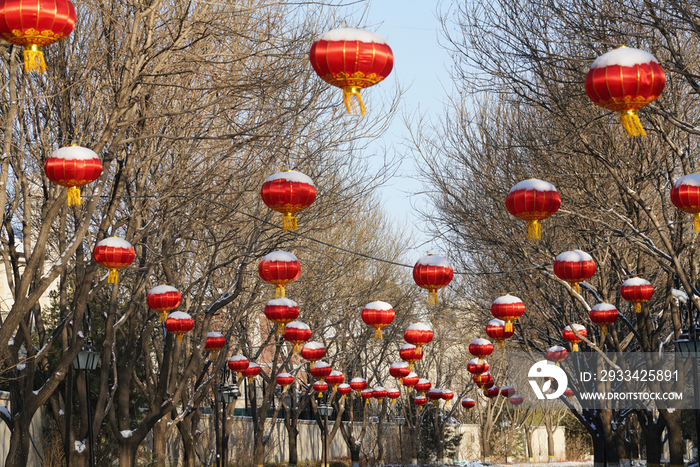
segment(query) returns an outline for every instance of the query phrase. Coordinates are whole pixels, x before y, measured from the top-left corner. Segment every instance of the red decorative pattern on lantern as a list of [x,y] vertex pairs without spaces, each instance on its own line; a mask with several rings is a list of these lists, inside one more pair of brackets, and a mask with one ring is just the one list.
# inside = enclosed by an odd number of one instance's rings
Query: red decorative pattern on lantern
[[442,390],[438,388],[432,388],[434,389],[430,389],[427,393],[427,397],[431,400],[432,400],[434,405],[437,406],[439,405],[439,402],[442,398]]
[[391,323],[395,316],[395,312],[392,306],[386,302],[376,301],[365,305],[361,313],[361,317],[364,323],[374,328],[375,329],[374,338],[377,339],[382,339],[382,333],[381,329]]
[[294,254],[283,251],[275,251],[265,256],[259,264],[258,271],[261,278],[267,282],[276,285],[275,298],[285,298],[285,285],[290,282],[295,280],[299,277],[301,269],[300,263]]
[[298,305],[294,301],[284,298],[278,298],[267,302],[264,309],[264,313],[267,319],[278,325],[277,334],[284,335],[286,324],[292,322],[298,318],[300,311]]
[[524,401],[523,397],[519,395],[513,395],[509,400],[512,405],[516,406],[521,405]]
[[189,314],[182,312],[172,312],[166,317],[165,326],[168,332],[175,333],[177,342],[182,342],[184,334],[192,330],[194,326],[194,321]]
[[521,299],[508,293],[507,295],[499,297],[493,302],[490,308],[491,314],[497,319],[503,320],[505,324],[504,332],[512,334],[514,330],[512,322],[520,317],[524,314],[525,308],[524,304]]
[[501,396],[508,398],[509,398],[514,395],[515,395],[515,390],[516,389],[511,386],[506,386],[502,387],[500,392]]
[[167,314],[179,306],[181,302],[181,295],[178,290],[174,287],[166,285],[159,285],[150,290],[147,295],[147,303],[150,308],[160,313],[159,322],[163,322],[167,319]]
[[571,287],[571,294],[575,293],[580,293],[580,288],[579,283],[589,279],[595,274],[596,268],[595,263],[590,255],[580,250],[574,250],[562,253],[558,255],[554,263],[553,268],[555,275],[560,279],[569,283]]
[[454,397],[454,395],[453,391],[449,390],[442,390],[442,399],[446,402],[445,406],[449,408],[450,402]]
[[227,363],[228,367],[231,371],[237,372],[238,378],[243,378],[242,372],[247,369],[250,363],[248,359],[244,356],[240,355],[237,355],[230,357]]
[[414,404],[415,404],[419,406],[419,410],[422,410],[424,405],[428,404],[427,403],[427,398],[423,396],[416,396],[414,399]]
[[261,367],[257,363],[253,362],[249,362],[248,367],[241,372],[243,376],[247,378],[249,384],[253,384],[253,379],[261,373]]
[[413,371],[414,367],[414,363],[422,358],[422,352],[418,350],[416,346],[412,344],[405,344],[399,349],[399,354],[401,359],[409,364],[409,370]]
[[654,293],[654,286],[648,281],[638,277],[625,280],[620,289],[620,293],[623,299],[634,304],[634,310],[637,314],[641,312],[641,304],[651,299]]
[[406,387],[413,387],[417,384],[420,379],[416,373],[412,372],[407,375],[407,376],[403,378],[403,382],[402,384]]
[[323,392],[325,392],[329,389],[329,385],[326,383],[321,381],[317,381],[312,386],[314,391],[318,393],[317,397],[320,398],[323,396]]
[[680,178],[675,182],[670,195],[673,205],[680,210],[693,215],[694,225],[694,230],[696,233],[700,232],[700,173],[691,173]]
[[399,363],[394,363],[390,366],[389,371],[390,375],[395,378],[399,379],[399,384],[403,384],[402,379],[410,374],[411,370],[408,363],[404,362],[397,362]]
[[360,392],[360,396],[365,400],[365,403],[368,403],[371,398],[372,400],[373,396],[373,390],[371,389],[365,389]]
[[607,326],[613,324],[617,319],[619,314],[617,309],[613,305],[606,303],[602,303],[594,306],[589,313],[589,317],[592,322],[601,326],[601,336],[603,340],[608,333]]
[[546,351],[545,356],[546,360],[553,362],[558,366],[560,362],[566,359],[568,354],[567,350],[561,346],[552,346]]
[[131,244],[127,241],[119,237],[109,237],[97,243],[93,251],[93,257],[96,262],[104,267],[109,269],[108,283],[118,283],[118,269],[129,266],[135,258],[135,251]]
[[334,389],[332,390],[337,390],[337,388],[340,384],[344,383],[345,378],[342,372],[338,371],[332,371],[324,380]]
[[383,37],[376,33],[354,28],[343,28],[329,31],[318,38],[313,44],[310,51],[310,61],[314,70],[323,80],[332,85],[343,89],[344,102],[348,113],[352,113],[352,106],[351,98],[354,97],[359,107],[360,112],[363,116],[366,111],[360,93],[360,89],[375,85],[389,75],[393,67],[393,53]]
[[489,370],[489,365],[486,360],[475,358],[468,362],[467,369],[471,374],[475,375],[484,373]]
[[397,401],[396,400],[400,398],[401,394],[400,390],[398,389],[387,389],[387,397],[392,400],[392,404],[393,404]]
[[500,392],[498,387],[497,386],[493,386],[491,387],[483,390],[483,395],[490,399],[494,398],[498,396]]
[[367,389],[368,385],[367,381],[363,378],[359,377],[355,378],[353,378],[350,382],[350,387],[357,392],[358,396],[360,395],[361,391]]
[[414,389],[419,392],[422,394],[420,395],[425,395],[426,392],[430,390],[432,386],[431,382],[427,379],[419,379],[419,381],[414,385]]
[[489,341],[482,338],[472,340],[468,348],[470,353],[479,360],[483,360],[486,356],[487,357],[492,353],[493,349],[493,344]]
[[79,187],[90,183],[96,180],[101,174],[103,170],[102,164],[97,154],[90,149],[78,146],[69,146],[54,151],[44,164],[44,171],[48,179],[52,182],[68,188],[67,201],[68,206],[81,204],[81,196]]
[[316,189],[312,179],[302,173],[290,170],[274,174],[266,179],[261,188],[261,196],[265,204],[271,209],[283,214],[283,231],[297,231],[297,220],[294,214],[307,208],[314,202],[316,195]]
[[282,392],[286,392],[288,386],[292,384],[294,380],[294,376],[288,373],[280,373],[276,378],[276,383],[281,386],[282,386]]
[[498,319],[494,319],[489,321],[486,327],[486,333],[488,337],[496,341],[498,350],[504,348],[504,340],[510,338],[514,333],[514,329],[507,333],[505,330],[505,321]]
[[572,352],[578,352],[578,344],[582,340],[574,334],[574,329],[581,337],[587,337],[587,331],[584,325],[577,324],[573,324],[573,329],[572,331],[572,326],[566,326],[562,332],[562,337],[568,342],[572,344]]
[[318,380],[322,381],[331,374],[332,370],[331,366],[327,363],[320,361],[318,361],[309,371],[312,376]]
[[372,397],[378,400],[380,404],[386,396],[387,397],[388,392],[387,391],[384,387],[378,386],[380,387],[375,387],[372,391]]
[[461,403],[462,407],[466,409],[467,411],[472,408],[475,407],[476,403],[473,399],[469,398],[464,398],[466,399],[462,399]]
[[416,350],[422,357],[422,346],[431,342],[433,338],[433,332],[428,325],[421,323],[414,323],[409,326],[404,333],[404,340],[408,343],[416,346]]
[[528,239],[533,240],[541,240],[541,228],[540,221],[545,219],[557,212],[561,204],[561,198],[553,184],[537,179],[529,179],[521,182],[512,187],[506,199],[506,207],[510,214],[517,218],[528,222]]
[[419,259],[413,269],[413,279],[418,286],[429,291],[429,305],[438,305],[438,300],[437,291],[446,286],[453,280],[454,273],[450,263],[446,258],[435,255],[429,255]]
[[352,392],[352,387],[348,384],[341,384],[337,386],[337,391],[342,397],[343,398]]
[[224,348],[226,344],[226,340],[222,333],[216,332],[208,332],[205,345],[205,350],[210,350],[211,359],[215,361],[218,351]]
[[569,401],[574,395],[574,393],[572,389],[568,388],[564,391],[564,396],[566,396]]
[[307,324],[297,321],[286,324],[285,332],[283,336],[286,341],[294,344],[292,352],[295,354],[299,353],[299,345],[308,341],[311,338],[312,332]]
[[493,382],[493,379],[491,374],[487,371],[486,372],[479,374],[474,374],[473,376],[473,380],[475,384],[479,387],[483,389],[489,382]]
[[322,343],[315,342],[308,342],[302,346],[300,354],[302,358],[311,362],[310,368],[314,368],[315,362],[322,359],[326,355],[326,350]]

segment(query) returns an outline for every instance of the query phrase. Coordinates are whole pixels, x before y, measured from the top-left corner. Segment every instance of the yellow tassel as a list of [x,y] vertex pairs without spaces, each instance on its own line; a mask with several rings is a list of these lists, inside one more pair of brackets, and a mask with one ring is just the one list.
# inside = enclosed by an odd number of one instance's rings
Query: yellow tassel
[[300,349],[298,344],[295,343],[292,350],[293,354],[298,354]]
[[541,240],[541,225],[539,220],[530,220],[528,223],[528,240]]
[[159,322],[165,322],[167,319],[167,312],[161,312],[159,318]]
[[574,294],[574,292],[580,294],[581,291],[580,286],[578,282],[575,282],[570,284],[571,286],[571,292],[570,290],[572,297]]
[[297,220],[295,216],[291,213],[285,213],[283,217],[283,231],[296,231],[297,229]]
[[317,398],[321,398],[323,396],[322,392],[318,392]]
[[438,305],[438,298],[437,291],[435,290],[430,290],[429,293],[429,305]]
[[693,215],[694,226],[694,230],[696,233],[700,233],[700,213],[696,213],[694,214]]
[[182,342],[184,337],[184,334],[182,333],[178,333],[176,339],[177,342]]
[[579,349],[578,344],[579,343],[573,343],[572,346],[572,352],[578,352]]
[[421,356],[422,358],[423,354],[422,346],[418,345],[416,349],[417,354]]
[[282,335],[285,333],[286,329],[286,324],[284,323],[278,325],[277,332],[278,335]]
[[414,362],[410,362],[409,365],[409,370],[412,372],[414,369]]
[[237,372],[237,376],[239,379],[243,377],[243,376],[242,372]]
[[636,110],[631,109],[629,110],[625,110],[620,112],[622,123],[629,136],[634,137],[642,136],[645,137],[646,135],[645,131],[642,126],[640,121]]
[[43,55],[41,46],[37,45],[32,45],[28,47],[25,47],[23,52],[24,58],[24,68],[25,72],[45,74],[47,67]]
[[608,334],[607,325],[603,325],[602,328],[601,334],[603,341]]
[[402,385],[403,385],[403,378],[399,378],[399,384]]
[[108,283],[117,283],[118,281],[118,269],[110,269],[109,272],[108,279]]
[[419,411],[422,411],[423,410],[423,406],[419,406]]
[[366,405],[369,401],[369,399],[365,399],[365,403]]
[[383,337],[382,333],[381,328],[376,328],[374,334],[374,338],[382,341]]
[[437,407],[439,402],[437,399],[435,400],[433,400],[433,404]]
[[497,349],[502,349],[504,346],[504,341],[502,340],[497,340]]
[[277,299],[281,298],[285,298],[285,287],[282,285],[278,285],[275,290],[275,298]]
[[635,313],[641,313],[641,303],[634,303],[634,309]]
[[215,360],[217,356],[217,349],[216,351],[215,349],[210,351],[210,358],[211,360]]
[[396,403],[396,399],[392,399],[392,404],[395,404]]
[[249,376],[248,378],[248,382],[249,384],[253,384],[254,378],[255,377]]
[[361,97],[360,90],[361,88],[353,86],[348,86],[343,88],[343,97],[346,108],[349,114],[353,114],[354,106],[350,98],[354,97],[358,106],[359,106],[360,114],[364,116],[366,112],[366,110]]
[[69,189],[68,187],[67,198],[67,202],[68,206],[75,205],[81,205],[81,196],[80,189],[77,187],[70,187]]
[[505,324],[504,331],[507,333],[513,332],[513,325],[512,321],[506,321]]
[[288,385],[283,385],[283,392],[286,392],[288,387],[290,386]]
[[310,368],[313,369],[315,368],[315,361],[311,361],[310,364]]

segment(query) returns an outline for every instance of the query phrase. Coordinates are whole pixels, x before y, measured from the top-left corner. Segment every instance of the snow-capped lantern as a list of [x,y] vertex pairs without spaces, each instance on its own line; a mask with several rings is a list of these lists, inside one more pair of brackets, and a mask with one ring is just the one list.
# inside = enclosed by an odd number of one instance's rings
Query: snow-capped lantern
[[603,341],[608,333],[607,326],[612,325],[617,319],[619,314],[618,311],[614,305],[607,303],[601,303],[594,306],[589,313],[589,317],[592,322],[601,326],[601,334]]
[[406,387],[413,387],[417,384],[420,379],[416,373],[412,372],[410,372],[407,376],[403,378],[403,382],[401,383]]
[[506,332],[505,327],[505,321],[498,319],[491,319],[487,324],[486,329],[486,333],[488,337],[496,341],[498,350],[504,348],[504,340],[510,338],[514,334],[514,330],[509,331],[511,332]]
[[486,360],[481,359],[477,358],[473,358],[475,359],[470,360],[467,365],[467,369],[471,374],[476,375],[484,373],[489,370],[489,365]]
[[129,266],[135,258],[135,250],[129,242],[120,237],[109,237],[102,240],[96,244],[93,250],[93,257],[96,262],[102,266],[109,269],[108,283],[118,283],[118,270],[125,267]]
[[620,293],[623,299],[634,304],[634,310],[637,314],[641,312],[641,304],[651,299],[654,293],[653,285],[648,281],[642,278],[635,277],[630,279],[625,280],[621,286]]
[[182,342],[184,334],[192,330],[194,326],[194,321],[189,314],[177,311],[169,314],[166,319],[165,326],[168,332],[174,333],[177,335],[176,340],[178,342]]
[[479,374],[474,374],[472,379],[475,384],[479,387],[483,389],[489,382],[493,382],[493,378],[490,372],[486,371],[486,372]]
[[370,402],[368,401],[373,398],[373,389],[365,389],[361,391],[360,392],[360,397],[365,400],[365,404],[366,403]]
[[422,352],[419,352],[416,346],[412,344],[404,344],[399,351],[400,358],[404,361],[408,363],[410,372],[414,370],[414,363],[422,358]]
[[397,399],[399,399],[401,395],[401,393],[399,389],[387,389],[387,398],[391,399],[393,405],[394,404],[395,404]]
[[562,253],[556,257],[553,267],[555,275],[560,279],[570,284],[571,288],[571,293],[573,296],[573,292],[580,293],[580,288],[579,283],[588,280],[595,274],[596,266],[591,256],[587,253],[580,250],[574,250]]
[[593,63],[585,79],[585,91],[589,98],[597,105],[611,111],[618,112],[621,117],[622,123],[629,136],[646,136],[636,111],[657,99],[665,87],[666,79],[665,74],[654,55],[642,50],[623,46],[599,56]]
[[404,362],[398,362],[392,364],[389,369],[390,375],[398,380],[399,384],[403,384],[403,378],[409,375],[411,371],[408,363]]
[[453,391],[449,390],[442,390],[441,398],[445,401],[445,406],[448,407],[450,406],[450,401],[454,398],[454,394]]
[[490,399],[492,399],[496,397],[500,394],[500,391],[498,387],[494,385],[495,386],[493,386],[489,388],[485,388],[483,391],[484,396]]
[[493,344],[489,341],[483,338],[473,339],[469,345],[468,349],[471,354],[478,359],[482,360],[487,357],[492,353],[493,349]]
[[308,342],[302,346],[300,353],[301,357],[310,362],[310,368],[314,368],[316,362],[322,359],[326,355],[326,350],[323,344],[318,342]]
[[569,388],[567,388],[564,392],[564,396],[570,401],[574,394],[573,390]]
[[346,396],[352,392],[352,389],[350,385],[344,383],[337,386],[337,393],[341,395],[341,400],[345,398]]
[[210,355],[212,360],[216,359],[218,351],[224,348],[226,344],[226,340],[223,334],[218,332],[208,332],[206,337],[205,350],[210,351]]
[[20,0],[5,0],[0,7],[0,36],[8,42],[24,48],[24,71],[43,74],[47,71],[42,51],[42,47],[50,45],[66,37],[73,31],[76,21],[76,14],[73,4],[68,0],[49,0],[28,2]]
[[420,323],[414,323],[409,326],[404,333],[404,340],[408,343],[416,346],[416,352],[422,356],[422,346],[431,342],[433,338],[433,332],[428,324]]
[[249,362],[248,367],[241,372],[243,376],[247,378],[249,384],[252,384],[255,377],[261,373],[261,367],[257,363],[253,362]]
[[382,339],[382,328],[390,324],[393,320],[395,316],[395,311],[391,305],[382,301],[377,301],[366,304],[361,313],[361,317],[364,323],[374,328],[375,329],[374,336],[375,339]]
[[267,319],[278,325],[277,334],[284,335],[286,324],[296,320],[300,313],[297,303],[286,298],[278,298],[267,302],[264,308],[264,313]]
[[521,405],[524,401],[523,397],[519,395],[514,395],[510,397],[509,400],[512,405],[517,406]]
[[274,174],[267,178],[263,184],[260,191],[261,197],[266,205],[273,210],[283,214],[283,231],[297,231],[297,218],[293,215],[309,207],[314,201],[316,197],[316,188],[311,178],[300,172],[292,170],[286,170]]
[[439,402],[442,398],[442,390],[438,388],[431,388],[427,393],[427,397],[432,401],[435,406],[439,406]]
[[337,391],[337,387],[344,382],[345,378],[342,372],[334,370],[324,379],[331,387],[335,391]]
[[259,264],[258,271],[260,276],[263,280],[276,286],[275,294],[275,298],[285,298],[285,285],[290,282],[295,280],[299,277],[301,269],[300,264],[296,256],[291,253],[283,251],[276,251],[266,255]]
[[80,187],[97,180],[103,171],[103,166],[97,154],[88,148],[77,146],[69,146],[54,151],[44,164],[44,171],[48,179],[52,182],[68,188],[67,199],[68,206],[81,204],[81,196]]
[[567,325],[562,332],[563,339],[572,344],[572,352],[578,352],[579,348],[577,343],[581,342],[581,338],[577,337],[574,331],[584,338],[587,337],[587,331],[584,325],[577,324]]
[[509,398],[514,395],[515,395],[515,390],[516,389],[511,386],[504,386],[503,388],[502,386],[500,393],[502,397]]
[[292,352],[294,354],[299,353],[300,345],[308,342],[311,337],[312,333],[308,325],[299,321],[294,321],[286,325],[285,332],[283,336],[286,341],[294,344]]
[[279,374],[278,374],[276,378],[276,383],[281,386],[282,386],[282,392],[286,392],[287,389],[289,385],[293,383],[294,379],[293,375],[292,375],[288,373],[284,372]]
[[533,240],[541,240],[541,228],[540,221],[545,219],[551,216],[557,212],[561,204],[561,198],[555,187],[550,183],[537,179],[529,179],[520,182],[513,186],[506,198],[506,207],[510,214],[517,218],[528,222],[528,239]]
[[365,114],[366,110],[361,97],[360,90],[374,85],[385,79],[393,69],[393,52],[382,36],[375,32],[354,28],[340,28],[323,33],[313,44],[309,54],[311,65],[318,76],[326,82],[343,90],[343,100],[348,113],[352,113],[353,103],[351,98],[354,98],[361,114]]
[[429,255],[420,258],[413,268],[413,277],[416,284],[420,287],[429,290],[429,305],[438,305],[438,300],[437,291],[446,286],[453,280],[454,273],[450,263],[446,258],[436,255]]
[[425,395],[426,392],[430,390],[432,386],[431,382],[427,379],[422,378],[414,385],[414,389],[419,392],[422,394],[420,395]]
[[680,210],[693,215],[694,229],[696,233],[700,232],[700,173],[691,173],[676,180],[671,190],[670,197],[673,205]]
[[559,366],[559,363],[567,358],[568,353],[566,349],[562,346],[552,346],[546,351],[545,356],[546,360],[551,361],[549,362],[554,362],[556,366]]
[[473,399],[469,398],[466,398],[461,400],[461,404],[463,408],[464,408],[468,411],[474,407],[475,407],[476,403]]
[[166,285],[159,285],[150,290],[147,295],[147,303],[150,308],[160,313],[159,322],[165,322],[168,313],[178,307],[181,302],[181,295],[178,290],[174,287]]
[[364,378],[358,377],[354,378],[350,381],[350,387],[354,390],[355,390],[358,396],[361,394],[361,391],[367,389],[368,385],[367,381]]
[[324,392],[325,392],[329,389],[329,385],[326,383],[322,381],[318,381],[314,383],[312,387],[314,391],[318,393],[316,397],[321,398],[322,397]]
[[414,399],[414,404],[416,404],[421,412],[423,410],[423,406],[427,404],[427,399],[426,397],[421,395],[422,396],[416,396]]
[[332,371],[331,365],[325,362],[321,361],[317,361],[314,367],[309,370],[311,375],[318,380],[323,381],[326,377],[330,375]]
[[382,403],[383,399],[387,397],[387,391],[384,387],[378,386],[379,387],[375,387],[372,391],[372,396],[373,398],[378,400],[378,403]]
[[244,356],[240,355],[237,355],[230,357],[227,363],[229,369],[237,373],[238,378],[242,378],[243,376],[242,372],[247,369],[250,363],[248,359]]
[[508,293],[507,295],[499,297],[492,302],[490,309],[492,315],[497,319],[503,320],[505,324],[504,332],[512,334],[514,330],[512,322],[520,317],[524,314],[525,308],[524,304],[521,299]]

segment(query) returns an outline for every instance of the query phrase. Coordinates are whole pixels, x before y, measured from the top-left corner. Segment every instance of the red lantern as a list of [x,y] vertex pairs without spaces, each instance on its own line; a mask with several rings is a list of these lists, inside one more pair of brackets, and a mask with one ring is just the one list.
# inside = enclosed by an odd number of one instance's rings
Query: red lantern
[[637,314],[641,312],[641,304],[651,299],[653,295],[654,291],[653,285],[648,281],[641,278],[636,277],[624,281],[620,289],[620,293],[623,299],[634,304],[634,310]]
[[622,123],[629,136],[647,136],[639,120],[637,110],[656,100],[664,89],[666,80],[665,74],[655,57],[647,52],[637,49],[623,46],[598,57],[592,64],[585,81],[585,90],[588,96],[595,104],[608,110],[620,113]]
[[291,374],[287,373],[280,373],[276,378],[276,383],[281,386],[282,386],[282,392],[286,392],[288,386],[292,384],[294,380],[294,378]]
[[515,395],[515,389],[511,386],[506,386],[502,387],[500,392],[501,396],[508,398],[509,398],[514,395]]
[[470,398],[464,398],[466,399],[462,399],[461,404],[467,411],[472,408],[475,407],[476,404],[474,400]]
[[584,325],[577,324],[573,324],[573,331],[571,326],[566,326],[562,332],[562,337],[568,342],[572,344],[572,352],[578,352],[578,344],[582,340],[574,334],[574,329],[581,337],[587,337],[587,331]]
[[691,173],[680,178],[675,182],[670,195],[672,203],[675,207],[682,211],[693,214],[694,226],[694,230],[696,233],[700,232],[700,173]]
[[396,400],[400,398],[401,394],[400,390],[396,389],[388,389],[387,392],[387,397],[392,400],[392,404],[396,403]]
[[122,238],[118,237],[109,237],[97,243],[93,251],[93,257],[96,262],[104,267],[109,269],[108,283],[118,283],[118,269],[129,266],[135,258],[135,253],[134,249],[130,243]]
[[480,374],[474,374],[473,376],[473,380],[475,384],[481,388],[484,388],[486,384],[493,381],[492,375],[491,375],[488,371]]
[[606,303],[601,303],[593,307],[589,313],[589,317],[592,322],[601,326],[601,336],[603,340],[608,333],[607,326],[612,324],[618,319],[618,310],[613,305]]
[[560,279],[569,283],[571,287],[571,294],[575,293],[580,293],[579,283],[589,279],[595,274],[596,268],[595,263],[590,255],[580,250],[575,250],[562,253],[558,255],[554,263],[553,268],[555,275]]
[[412,344],[404,344],[400,349],[399,354],[401,359],[409,364],[409,370],[413,372],[414,363],[422,358],[422,351],[419,352],[416,346]]
[[467,370],[474,375],[482,374],[488,371],[489,367],[488,363],[484,360],[476,358],[468,361]]
[[494,386],[487,389],[484,389],[483,393],[487,398],[492,399],[498,396],[500,392],[498,386]]
[[375,329],[374,338],[377,339],[382,339],[382,333],[381,329],[391,323],[395,317],[395,313],[392,306],[386,302],[376,301],[365,305],[361,313],[361,317],[364,323],[374,328]]
[[182,312],[173,312],[168,315],[165,322],[165,326],[168,331],[177,335],[176,341],[181,343],[184,334],[192,330],[194,326],[194,322],[189,314]]
[[345,379],[343,373],[339,371],[333,370],[324,380],[332,387],[334,391],[337,390],[338,385],[342,384]]
[[425,395],[426,392],[430,390],[432,386],[431,382],[427,379],[419,379],[419,381],[414,385],[415,390],[421,393],[421,395]]
[[332,371],[331,365],[327,363],[322,361],[318,361],[313,368],[309,371],[312,376],[318,380],[323,381],[326,377],[330,375]]
[[277,334],[284,335],[286,324],[295,320],[298,318],[300,311],[298,306],[294,301],[284,298],[278,298],[267,302],[264,309],[264,313],[267,319],[278,325]]
[[321,381],[317,381],[312,386],[314,391],[318,393],[317,397],[320,398],[323,396],[323,392],[327,391],[329,387],[327,383]]
[[513,326],[512,322],[522,316],[525,310],[525,306],[521,299],[508,293],[507,295],[499,297],[492,303],[490,310],[493,316],[497,319],[503,320],[506,324],[504,329],[506,333],[513,333]]
[[147,295],[147,303],[150,308],[161,313],[158,321],[163,322],[167,319],[167,314],[179,306],[181,302],[181,296],[179,292],[176,288],[166,285],[159,285],[150,290]]
[[423,396],[416,396],[414,399],[414,403],[419,406],[419,410],[423,410],[423,406],[427,404],[427,398]]
[[489,321],[486,327],[486,332],[487,336],[496,341],[498,350],[504,348],[504,340],[510,338],[514,333],[514,331],[506,332],[505,329],[505,321],[498,319],[494,319]]
[[264,256],[259,264],[258,271],[261,278],[267,282],[276,285],[275,298],[285,298],[285,285],[290,282],[295,280],[299,277],[301,269],[300,263],[294,254],[283,251],[276,251]]
[[339,384],[337,388],[337,392],[342,396],[341,399],[345,398],[345,396],[346,396],[352,392],[352,387],[348,384]]
[[227,364],[229,369],[232,371],[237,372],[238,378],[242,378],[243,376],[242,372],[247,369],[250,363],[248,359],[244,356],[240,355],[235,355],[237,356],[233,356],[229,359]]
[[434,406],[438,406],[439,402],[442,398],[442,390],[438,388],[433,388],[428,391],[427,396],[431,401],[432,399]]
[[90,149],[78,146],[69,146],[54,151],[44,164],[44,171],[48,179],[52,182],[68,188],[67,199],[68,206],[81,204],[81,195],[79,187],[90,183],[96,180],[101,175],[103,168],[102,164],[97,154]]
[[389,371],[390,375],[395,378],[399,379],[399,384],[403,384],[402,379],[407,376],[411,371],[408,363],[404,362],[397,362],[399,363],[394,363],[390,366]]
[[454,393],[450,390],[443,390],[442,393],[442,399],[446,401],[445,407],[449,407],[450,403],[450,402],[454,397]]
[[558,367],[560,362],[566,359],[568,354],[566,349],[561,346],[551,346],[546,352],[545,357],[547,361],[554,362]]
[[495,384],[494,380],[491,378],[484,384],[482,389],[488,389],[494,386]]
[[433,332],[428,325],[421,323],[414,323],[408,327],[404,333],[404,338],[407,343],[412,344],[416,346],[416,350],[422,357],[422,346],[431,342],[433,338]]
[[350,384],[351,388],[357,392],[358,396],[361,394],[361,391],[367,389],[368,386],[367,382],[364,378],[358,377],[357,378],[353,378],[350,382]]
[[564,393],[564,396],[566,396],[568,400],[571,400],[571,397],[575,396],[574,395],[573,389],[567,388]]
[[553,184],[537,179],[529,179],[517,183],[510,191],[506,199],[506,207],[510,214],[517,218],[528,222],[528,239],[533,240],[541,240],[541,230],[540,221],[545,219],[557,212],[561,204],[561,198]]
[[300,354],[302,358],[311,362],[310,364],[310,368],[314,368],[315,362],[322,359],[326,355],[326,350],[322,343],[315,342],[308,342],[302,346]]
[[258,364],[253,362],[249,362],[249,366],[241,372],[244,377],[247,377],[249,385],[253,383],[253,379],[260,374],[261,368]]
[[300,172],[291,170],[287,170],[272,175],[266,179],[261,188],[261,196],[265,204],[271,209],[283,214],[283,231],[297,231],[297,220],[294,214],[307,208],[314,202],[316,195],[316,189],[312,179]]
[[46,70],[46,64],[43,57],[42,47],[50,45],[66,37],[73,31],[76,21],[75,8],[69,0],[39,0],[31,2],[20,0],[5,0],[0,8],[0,35],[7,41],[15,45],[24,47],[24,68],[26,72],[37,72],[43,74]]
[[342,28],[329,31],[320,36],[313,44],[310,53],[310,60],[313,68],[320,78],[334,86],[342,88],[344,101],[348,113],[352,113],[351,97],[356,99],[361,114],[364,115],[366,111],[359,90],[374,85],[388,76],[393,67],[393,53],[383,37],[376,33],[354,28]]
[[384,387],[378,386],[380,387],[375,387],[372,391],[372,397],[378,400],[379,403],[382,403],[383,399],[387,396],[388,392],[387,391]]
[[365,389],[360,392],[360,396],[365,400],[365,403],[368,403],[369,401],[373,396],[373,390],[371,389]]
[[413,273],[413,277],[416,284],[420,287],[429,290],[429,305],[438,305],[438,300],[437,291],[446,286],[452,281],[454,273],[449,260],[440,256],[434,255],[429,255],[420,258],[414,266]]
[[482,360],[491,354],[493,350],[493,346],[491,342],[483,338],[479,338],[474,340],[470,343],[468,348],[470,353],[476,357],[477,359]]
[[412,372],[407,375],[407,376],[403,378],[403,385],[406,387],[414,387],[418,382],[420,380],[417,374],[413,372]]
[[286,325],[285,332],[283,336],[286,341],[294,344],[293,351],[292,349],[293,354],[299,353],[299,345],[308,341],[311,337],[312,333],[308,325],[298,321],[294,321]]
[[218,351],[224,348],[226,344],[226,340],[222,333],[216,332],[208,332],[206,340],[205,349],[210,351],[211,359],[215,361]]
[[521,405],[524,401],[523,397],[519,395],[513,395],[509,400],[512,405],[517,406]]

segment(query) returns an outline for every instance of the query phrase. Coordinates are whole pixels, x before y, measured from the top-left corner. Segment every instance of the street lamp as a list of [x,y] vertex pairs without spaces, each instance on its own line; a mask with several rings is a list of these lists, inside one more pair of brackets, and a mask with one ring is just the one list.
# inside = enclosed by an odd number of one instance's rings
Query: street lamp
[[324,428],[323,433],[323,456],[324,460],[323,467],[328,467],[327,452],[327,447],[328,421],[328,417],[332,415],[333,411],[333,407],[329,404],[325,403],[321,403],[318,407],[318,411],[321,417],[323,417],[323,424]]
[[227,460],[227,454],[228,440],[226,431],[227,421],[227,410],[226,408],[227,404],[233,403],[241,394],[241,393],[235,381],[230,385],[222,382],[219,387],[217,393],[217,398],[222,404],[223,413],[222,418],[222,428],[221,451],[221,466],[225,467]]
[[90,467],[95,467],[93,430],[93,418],[91,404],[91,395],[89,377],[90,372],[96,369],[100,358],[100,354],[92,344],[92,340],[89,336],[77,356],[73,362],[73,367],[77,370],[85,370],[85,384],[87,400],[88,437],[89,447],[89,463]]
[[684,358],[691,358],[693,369],[693,380],[695,409],[696,433],[696,452],[700,454],[700,413],[700,389],[698,379],[698,353],[700,350],[700,332],[697,331],[694,322],[688,332],[687,328],[674,343],[676,351]]
[[505,464],[509,463],[508,452],[508,427],[510,426],[510,422],[507,418],[503,417],[500,422],[500,426],[504,429],[505,433],[504,432],[505,444]]

